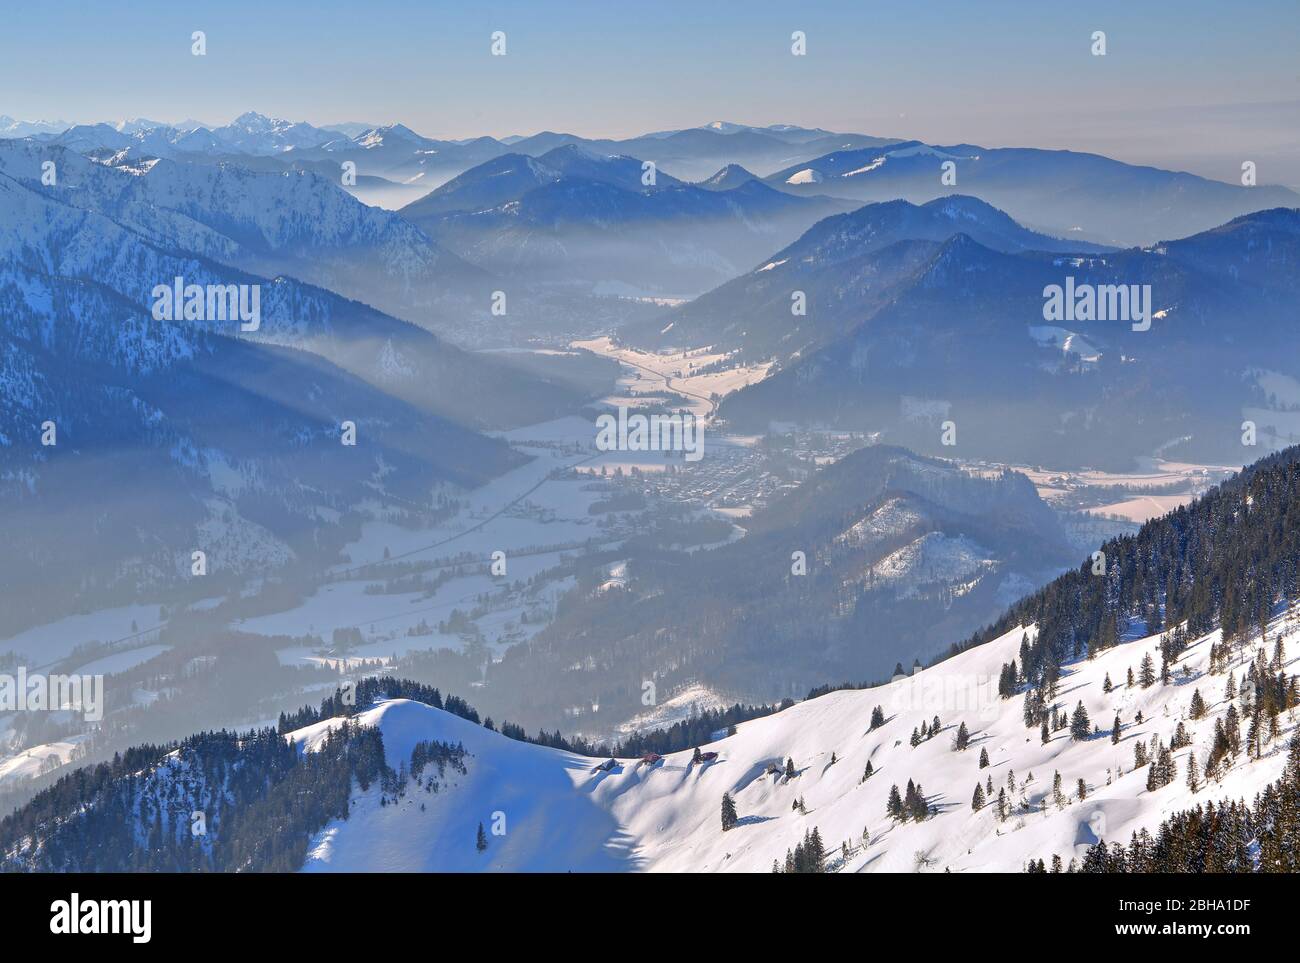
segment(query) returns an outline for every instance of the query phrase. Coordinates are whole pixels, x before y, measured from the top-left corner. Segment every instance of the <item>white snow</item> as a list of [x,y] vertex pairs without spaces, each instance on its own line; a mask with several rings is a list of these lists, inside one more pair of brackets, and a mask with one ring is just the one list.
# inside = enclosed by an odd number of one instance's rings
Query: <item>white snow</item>
[[69,655],[77,645],[92,642],[108,642],[157,627],[160,623],[160,607],[156,605],[129,605],[64,618],[51,623],[26,630],[8,639],[0,640],[0,652],[11,651],[26,659],[29,669],[49,665]]
[[0,787],[4,787],[43,775],[60,767],[72,759],[76,745],[88,737],[84,735],[77,735],[64,740],[29,748],[6,758],[0,758]]
[[870,172],[877,169],[886,163],[887,157],[881,156],[864,166],[840,175],[844,177],[849,177]]
[[1101,351],[1079,334],[1060,327],[1044,325],[1031,325],[1028,329],[1030,337],[1039,344],[1057,348],[1063,352],[1075,354],[1088,365],[1094,365],[1100,361]]
[[[390,765],[399,766],[419,738],[465,744],[469,775],[457,776],[433,795],[412,785],[396,805],[380,806],[376,790],[357,795],[351,818],[330,825],[314,842],[308,870],[566,870],[767,871],[815,825],[838,871],[1020,871],[1028,859],[1080,856],[1098,836],[1125,844],[1135,828],[1154,828],[1170,813],[1210,800],[1248,798],[1280,774],[1295,714],[1282,717],[1284,732],[1256,762],[1239,759],[1221,780],[1192,793],[1185,780],[1190,752],[1203,761],[1224,703],[1225,674],[1206,676],[1209,650],[1218,633],[1196,640],[1183,655],[1170,685],[1125,688],[1126,673],[1158,645],[1155,637],[1126,641],[1093,660],[1069,664],[1062,679],[1060,704],[1071,711],[1080,700],[1102,732],[1078,743],[1061,730],[1042,746],[1038,730],[1023,726],[1021,695],[1003,701],[996,693],[1000,666],[1017,656],[1022,633],[1035,634],[1030,625],[912,676],[875,689],[836,692],[738,727],[738,733],[702,748],[719,753],[716,761],[692,765],[690,750],[674,753],[653,766],[622,759],[609,772],[592,772],[601,761],[513,741],[441,711],[408,701],[386,702],[361,714],[362,723],[381,727]],[[1167,744],[1180,719],[1192,736],[1192,747],[1175,752],[1179,773],[1173,784],[1148,793],[1145,769],[1133,772],[1134,744],[1157,736]],[[884,812],[890,786],[917,780],[937,814],[921,823],[894,823]],[[995,797],[1014,769],[1016,814],[999,823],[991,806],[974,813],[970,802],[975,785],[992,778]],[[1269,630],[1268,653],[1279,632],[1293,654],[1300,643],[1300,614],[1294,610],[1277,618]],[[1058,809],[1051,801],[1053,775],[1059,770],[1067,797],[1084,778],[1089,794]],[[734,795],[740,824],[724,834],[719,817],[722,793]],[[507,827],[480,855],[473,844],[478,823],[490,831],[495,817]],[[943,729],[933,738],[911,748],[911,730],[939,715]],[[310,749],[338,719],[296,732],[289,737]],[[795,779],[763,774],[767,765],[789,757],[799,772]],[[1199,689],[1210,710],[1199,722],[1186,718],[1193,690]],[[960,722],[971,731],[970,749],[956,753],[951,743]],[[1123,722],[1122,742],[1112,746],[1109,729],[1117,711]],[[883,706],[886,725],[868,732],[872,706]],[[866,783],[860,779],[868,759],[877,771]],[[988,750],[990,768],[978,768],[980,749]],[[1117,687],[1108,695],[1101,685],[1107,673]],[[1242,664],[1233,662],[1237,683],[1243,679]],[[850,846],[847,860],[839,858],[842,841]],[[807,814],[791,809],[802,798]]]
[[806,168],[792,175],[786,179],[786,184],[799,185],[821,183],[824,179],[823,175],[819,172],[811,168]]

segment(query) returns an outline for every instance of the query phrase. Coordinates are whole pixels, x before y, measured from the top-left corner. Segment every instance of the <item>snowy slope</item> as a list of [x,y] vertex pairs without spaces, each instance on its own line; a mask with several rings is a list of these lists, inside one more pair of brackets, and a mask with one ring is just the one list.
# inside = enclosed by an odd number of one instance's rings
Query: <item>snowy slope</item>
[[[1282,717],[1283,731],[1258,762],[1238,760],[1221,780],[1192,793],[1186,782],[1189,753],[1204,763],[1217,719],[1224,715],[1226,674],[1206,675],[1215,632],[1189,645],[1167,686],[1125,688],[1125,677],[1149,651],[1158,658],[1158,636],[1126,641],[1090,662],[1070,663],[1061,680],[1059,704],[1070,711],[1080,700],[1101,732],[1077,743],[1062,729],[1045,745],[1022,721],[1023,696],[1000,700],[996,689],[1001,665],[1017,656],[1022,629],[912,676],[872,690],[835,692],[738,727],[737,734],[701,748],[719,753],[715,761],[693,765],[690,750],[673,754],[653,766],[621,759],[610,772],[592,771],[602,761],[512,741],[430,706],[397,699],[361,714],[362,723],[381,727],[390,766],[399,767],[420,738],[465,744],[468,775],[455,775],[434,794],[414,786],[394,805],[380,805],[377,788],[356,797],[350,819],[329,825],[312,844],[308,870],[544,870],[767,871],[814,826],[820,830],[835,871],[1020,871],[1029,859],[1081,856],[1099,836],[1126,844],[1134,829],[1155,829],[1168,814],[1214,799],[1249,799],[1281,774],[1294,718]],[[1175,753],[1179,772],[1172,784],[1148,793],[1145,768],[1133,772],[1134,744],[1157,737],[1168,745],[1179,720],[1185,723],[1193,744]],[[937,814],[923,822],[896,824],[885,815],[890,786],[905,787],[910,778],[919,783]],[[976,783],[992,779],[995,796],[1015,772],[1014,815],[999,823],[992,805],[973,813],[970,800]],[[1280,631],[1291,654],[1300,646],[1300,607],[1276,617],[1269,631],[1268,656]],[[480,855],[473,844],[478,823],[490,830],[495,813],[504,814],[506,830]],[[726,834],[719,828],[722,793],[735,797],[740,823]],[[940,734],[912,749],[911,731],[938,714]],[[337,719],[289,736],[309,749]],[[1192,692],[1198,688],[1209,709],[1199,722],[1187,718]],[[792,780],[763,770],[789,757],[799,773]],[[952,738],[963,721],[972,735],[968,750],[955,752]],[[1059,770],[1068,802],[1062,809],[1052,802],[1053,775]],[[868,732],[872,707],[882,705],[887,723]],[[1112,746],[1110,728],[1117,711],[1123,722],[1121,743]],[[1079,777],[1087,781],[1087,801],[1072,798]],[[866,783],[860,781],[868,759],[876,771]],[[1231,669],[1240,685],[1244,664],[1235,660]],[[978,768],[981,748],[989,753],[989,768]],[[1102,690],[1107,674],[1117,686],[1109,695]],[[791,809],[802,798],[807,814]]]
[[[379,785],[357,795],[350,818],[329,824],[309,846],[307,871],[378,871],[397,872],[497,870],[536,871],[571,869],[602,872],[631,867],[629,848],[612,813],[594,804],[581,785],[593,762],[579,756],[517,742],[438,709],[407,700],[391,700],[359,715],[362,724],[379,726],[384,738],[386,761],[395,771],[410,761],[412,748],[422,739],[462,744],[471,755],[466,776],[448,771],[436,793],[411,785],[397,804],[381,805]],[[508,845],[493,847],[486,860],[473,847],[477,824],[491,827],[494,812],[505,813]],[[341,720],[329,720],[295,732],[289,737],[309,751],[323,741],[325,732]]]

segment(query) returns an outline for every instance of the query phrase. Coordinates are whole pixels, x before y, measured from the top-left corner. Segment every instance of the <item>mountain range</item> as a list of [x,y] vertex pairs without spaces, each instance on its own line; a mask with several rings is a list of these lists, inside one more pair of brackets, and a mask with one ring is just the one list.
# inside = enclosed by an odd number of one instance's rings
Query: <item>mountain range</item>
[[795,194],[822,194],[859,203],[903,198],[918,204],[956,192],[978,196],[1036,230],[1095,243],[1122,246],[1148,244],[1205,230],[1245,213],[1271,207],[1296,207],[1300,196],[1284,187],[1231,185],[1190,174],[1128,164],[1096,154],[1035,148],[928,144],[915,140],[826,131],[781,124],[759,127],[720,121],[697,127],[614,140],[545,131],[529,136],[443,140],[423,137],[404,125],[320,127],[247,112],[225,126],[207,127],[192,121],[169,126],[144,120],[114,124],[28,125],[12,120],[0,127],[0,136],[27,136],[82,152],[114,152],[129,160],[168,156],[203,163],[231,161],[270,170],[305,169],[336,180],[343,161],[356,163],[357,183],[349,188],[369,201],[400,208],[468,169],[507,153],[538,157],[564,146],[579,146],[599,154],[626,155],[655,162],[662,174],[700,182],[731,163],[758,170],[771,186]]
[[[434,140],[398,123],[319,126],[248,113],[223,126],[134,120],[73,126],[0,120],[0,558],[0,670],[56,648],[46,667],[125,666],[106,720],[84,729],[71,711],[0,718],[0,803],[25,806],[0,826],[0,867],[12,869],[783,869],[802,865],[818,826],[833,869],[1023,869],[1052,856],[1117,866],[1102,840],[1147,829],[1202,801],[1243,798],[1284,777],[1297,681],[1285,649],[1296,635],[1295,449],[1267,459],[1204,499],[1102,545],[1098,579],[1078,539],[1138,526],[1096,516],[1090,528],[1061,506],[1108,506],[1075,490],[1163,456],[1186,481],[1300,442],[1300,360],[1292,350],[1300,277],[1300,196],[1281,187],[1233,185],[1077,152],[925,143],[783,125],[711,124],[617,140],[559,134]],[[616,406],[668,412],[681,404],[703,419],[709,436],[702,464],[602,448],[591,417]],[[1230,846],[1240,866],[1272,860],[1266,818],[1235,814],[1253,835]],[[194,843],[164,811],[173,802],[212,811],[213,838]],[[255,318],[211,313],[220,292],[255,293]],[[1180,504],[1184,487],[1134,484],[1152,505]],[[95,766],[61,782],[31,753]],[[915,704],[976,679],[971,705]],[[1169,790],[1195,756],[1214,785]],[[358,706],[329,695],[341,679],[371,685]],[[201,292],[193,313],[158,306],[186,285]],[[275,731],[177,735],[276,718]],[[1232,705],[1244,747],[1223,751]],[[452,682],[484,713],[432,689]],[[1069,729],[1079,703],[1101,730]],[[926,664],[918,680],[868,684]],[[125,632],[86,628],[105,612]],[[740,816],[718,826],[724,793]],[[1147,681],[1144,655],[1169,670]]]
[[[293,268],[346,289],[349,273],[368,263],[422,283],[450,261],[415,228],[305,174],[258,175],[226,167],[178,166],[164,160],[138,169],[96,164],[72,152],[35,148],[30,141],[0,143],[0,297],[5,316],[0,384],[0,463],[11,552],[6,555],[6,584],[21,587],[5,614],[20,625],[77,582],[89,600],[176,579],[189,568],[190,548],[207,547],[214,571],[230,574],[287,565],[301,552],[331,551],[312,530],[320,512],[347,514],[367,499],[395,497],[423,506],[439,488],[472,487],[523,460],[503,443],[478,432],[577,409],[588,397],[571,383],[451,346],[428,331],[282,271]],[[190,285],[256,288],[260,295],[260,325],[245,332],[236,318],[163,321],[156,314],[155,287],[170,288],[178,277]],[[359,425],[356,449],[339,444],[343,422]],[[56,182],[43,185],[41,163],[55,157]],[[93,572],[53,550],[74,552]],[[347,538],[347,524],[332,528],[330,538]]]
[[736,274],[772,248],[791,239],[828,214],[846,209],[847,203],[822,197],[796,198],[751,179],[724,191],[713,184],[701,188],[658,173],[647,186],[643,161],[626,155],[601,155],[571,143],[535,158],[511,153],[470,169],[399,212],[442,244],[483,269],[517,283],[545,285],[585,285],[589,288],[680,297],[697,294]]

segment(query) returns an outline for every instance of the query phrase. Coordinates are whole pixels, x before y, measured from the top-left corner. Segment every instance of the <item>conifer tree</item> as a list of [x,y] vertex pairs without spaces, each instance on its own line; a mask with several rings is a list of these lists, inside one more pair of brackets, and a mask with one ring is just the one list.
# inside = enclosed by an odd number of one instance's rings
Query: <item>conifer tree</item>
[[1145,767],[1148,763],[1146,744],[1139,740],[1134,742],[1134,755],[1133,772]]
[[1281,778],[1276,785],[1271,804],[1273,818],[1259,836],[1259,855],[1261,871],[1271,873],[1300,873],[1300,734],[1292,736],[1289,744],[1287,761]]
[[825,852],[818,828],[814,826],[806,844],[806,872],[813,873],[825,873]]
[[895,783],[891,788],[887,802],[887,814],[891,819],[900,820],[903,815],[903,802],[897,785]]
[[1154,666],[1150,653],[1146,653],[1143,657],[1140,668],[1139,678],[1142,688],[1150,688],[1156,681]]
[[1017,685],[1017,673],[1014,659],[1011,663],[1003,664],[999,678],[998,690],[1000,698],[1007,699],[1014,695]]
[[1231,705],[1225,714],[1224,721],[1224,733],[1226,737],[1229,750],[1233,755],[1239,754],[1241,750],[1240,725],[1240,716],[1235,705]]
[[722,828],[724,832],[728,831],[735,826],[738,820],[736,808],[733,800],[728,792],[724,792],[722,799],[721,810],[721,818]]
[[1087,739],[1091,731],[1091,724],[1086,710],[1081,701],[1079,701],[1071,719],[1071,738],[1076,741],[1082,741]]

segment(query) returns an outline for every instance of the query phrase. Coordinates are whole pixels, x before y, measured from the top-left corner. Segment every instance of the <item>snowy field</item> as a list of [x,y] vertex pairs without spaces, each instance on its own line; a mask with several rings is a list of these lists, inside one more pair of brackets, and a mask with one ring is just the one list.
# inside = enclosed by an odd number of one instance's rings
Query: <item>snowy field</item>
[[70,655],[77,646],[95,642],[110,642],[157,627],[162,619],[159,605],[138,604],[105,609],[86,614],[69,616],[47,624],[31,628],[7,639],[0,640],[0,653],[11,652],[23,659],[30,670],[46,667]]
[[[578,553],[588,542],[613,543],[617,541],[587,509],[602,496],[581,479],[554,476],[592,461],[593,423],[572,416],[505,433],[501,436],[533,459],[461,497],[468,504],[445,523],[415,529],[379,519],[364,524],[360,538],[344,548],[349,561],[330,570],[343,579],[325,583],[295,608],[244,620],[235,625],[239,630],[267,635],[311,633],[329,641],[335,630],[359,629],[366,643],[349,649],[348,660],[384,658],[417,649],[463,647],[460,637],[436,631],[436,625],[458,610],[466,615],[482,595],[502,591],[515,582],[524,582],[557,565],[564,554]],[[345,578],[359,566],[382,562],[387,556],[395,560],[434,564],[441,569],[463,564],[463,574],[434,587],[398,594],[368,594],[365,588],[383,580]],[[524,629],[517,623],[528,608],[551,603],[568,585],[559,579],[530,600],[520,595],[474,621],[490,642],[514,632],[513,642],[540,629],[540,622]],[[294,647],[278,652],[284,663],[336,661],[310,648]],[[492,575],[489,566],[495,552],[504,553],[505,576]],[[432,633],[408,634],[424,623]]]
[[[770,363],[755,365],[728,365],[715,372],[701,373],[697,370],[725,362],[728,356],[722,353],[712,353],[705,349],[667,353],[656,353],[615,345],[609,337],[574,342],[573,347],[587,349],[595,354],[616,359],[625,366],[625,374],[619,381],[620,386],[633,401],[638,394],[668,391],[681,396],[686,408],[702,418],[710,417],[716,405],[710,400],[715,394],[721,397],[764,379],[771,367]],[[609,403],[627,403],[626,399],[605,399]]]
[[1137,525],[1189,503],[1209,488],[1239,471],[1241,466],[1201,465],[1150,458],[1131,472],[1108,472],[1097,470],[1055,470],[1041,466],[969,464],[965,469],[975,474],[987,474],[1009,468],[1026,475],[1034,485],[1040,497],[1055,508],[1068,509],[1072,501],[1083,497],[1090,503],[1080,509],[1098,517],[1117,518]]

